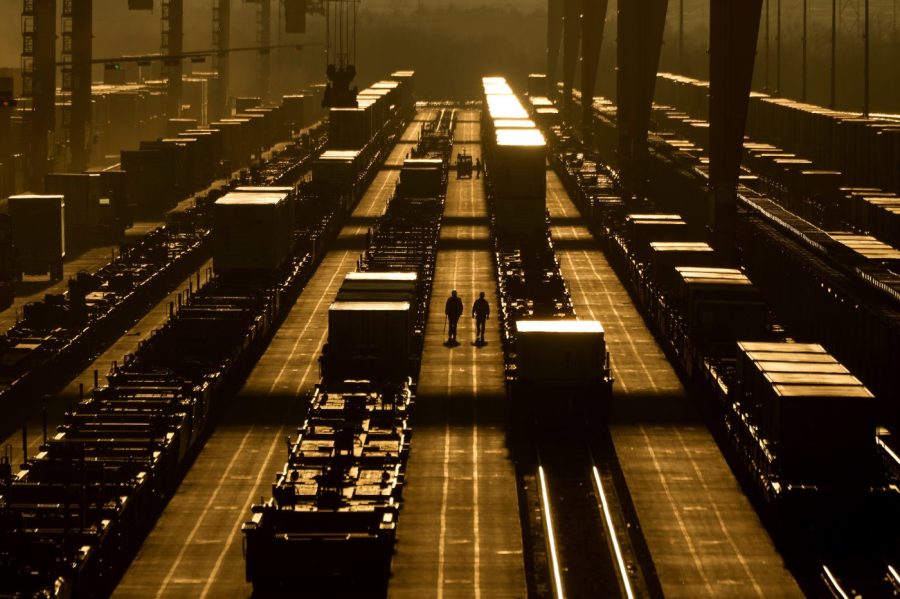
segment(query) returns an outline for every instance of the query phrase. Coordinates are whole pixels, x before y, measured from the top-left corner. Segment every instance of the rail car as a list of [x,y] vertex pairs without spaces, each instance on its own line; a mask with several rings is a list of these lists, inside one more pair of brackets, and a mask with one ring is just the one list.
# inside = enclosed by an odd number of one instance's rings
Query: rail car
[[436,158],[449,162],[453,144],[453,132],[455,128],[456,109],[448,107],[439,108],[437,119],[433,121],[423,123],[416,145],[412,152],[412,157],[421,159]]
[[555,254],[547,222],[546,205],[546,144],[543,136],[503,78],[487,77],[483,79],[482,139],[488,200],[491,207],[495,265],[497,271],[501,336],[504,345],[512,434],[556,434],[575,428],[587,430],[605,424],[609,411],[613,381],[602,326],[599,322],[578,320]]
[[820,345],[795,343],[767,308],[766,299],[742,269],[716,254],[679,215],[629,213],[629,198],[619,185],[614,174],[596,158],[560,149],[551,162],[623,281],[627,284],[672,359],[688,379],[711,403],[719,435],[733,450],[732,465],[753,489],[765,519],[786,548],[844,556],[849,547],[837,539],[856,539],[851,552],[879,555],[883,551],[896,551],[896,514],[900,504],[896,466],[885,465],[891,459],[876,440],[876,396]]
[[[65,421],[17,474],[5,469],[0,494],[0,594],[33,596],[106,597],[151,527],[151,517],[162,509],[211,429],[219,406],[242,382],[296,298],[318,261],[311,249],[317,236],[332,238],[347,211],[335,194],[295,195],[277,187],[234,191],[217,199],[211,206],[215,275],[170,307],[170,319],[111,369],[105,382],[65,414]],[[396,111],[383,126],[394,130],[406,118]],[[378,150],[374,165],[387,156],[387,143]]]
[[322,378],[311,397],[308,415],[289,445],[288,462],[276,476],[271,498],[252,507],[252,519],[244,524],[246,575],[257,593],[359,596],[383,595],[386,591],[402,497],[411,433],[411,418],[435,264],[447,179],[447,161],[427,166],[435,172],[423,179],[437,181],[437,187],[428,189],[403,183],[404,170],[425,168],[415,158],[401,170],[401,178],[385,212],[372,229],[357,273],[348,273],[329,311],[329,334],[321,356]]

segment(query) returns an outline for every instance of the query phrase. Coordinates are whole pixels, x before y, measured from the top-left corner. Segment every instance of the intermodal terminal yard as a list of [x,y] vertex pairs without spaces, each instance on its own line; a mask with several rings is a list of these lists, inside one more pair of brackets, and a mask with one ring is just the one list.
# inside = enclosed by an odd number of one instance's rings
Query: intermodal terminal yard
[[[534,66],[484,56],[485,66],[429,64],[425,52],[385,64],[384,52],[407,42],[385,33],[378,51],[362,42],[383,24],[362,0],[210,1],[212,47],[197,51],[191,2],[135,0],[113,10],[88,1],[22,0],[21,67],[0,75],[0,598],[417,597],[678,597],[900,597],[900,196],[900,118],[871,108],[869,47],[881,43],[865,34],[863,107],[826,107],[807,100],[807,50],[804,32],[801,98],[769,88],[769,2],[695,3],[708,31],[704,70],[667,71],[671,50],[659,48],[674,31],[683,54],[685,3],[549,0],[536,14],[547,33]],[[97,58],[92,40],[107,31],[111,17],[162,27],[160,51]],[[452,29],[467,8],[395,7],[396,21]],[[324,77],[300,67],[311,48],[325,57]],[[458,82],[455,98],[431,94],[436,78]],[[494,8],[497,41],[510,33]],[[868,32],[869,2],[859,16]]]

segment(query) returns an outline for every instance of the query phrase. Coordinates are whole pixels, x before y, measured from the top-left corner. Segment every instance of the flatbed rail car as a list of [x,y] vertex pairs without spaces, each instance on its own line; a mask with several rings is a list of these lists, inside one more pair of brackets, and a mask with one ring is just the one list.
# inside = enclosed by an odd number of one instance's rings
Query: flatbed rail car
[[[153,333],[136,352],[110,371],[107,385],[97,389],[65,416],[65,422],[42,450],[0,492],[4,516],[1,589],[5,592],[37,594],[63,580],[73,597],[106,596],[153,523],[149,515],[158,513],[177,485],[184,468],[208,431],[216,404],[225,388],[236,383],[250,366],[301,287],[309,268],[309,256],[293,259],[283,272],[238,284],[216,278],[194,292],[165,325]],[[79,487],[75,497],[69,497],[71,485]]]
[[244,524],[246,574],[255,591],[274,594],[327,593],[351,596],[384,596],[387,587],[409,451],[411,414],[422,349],[416,337],[424,337],[447,179],[447,164],[435,165],[429,195],[421,195],[424,188],[404,186],[402,175],[394,196],[368,236],[369,243],[359,262],[359,271],[347,275],[329,311],[329,337],[322,356],[322,380],[313,393],[308,416],[289,448],[288,462],[276,477],[271,498],[252,507],[252,519]]
[[[29,303],[24,307],[22,318],[0,338],[0,406],[9,416],[8,423],[15,424],[22,400],[32,395],[51,392],[84,361],[147,309],[160,295],[201,265],[210,254],[208,241],[213,201],[235,188],[241,180],[234,180],[210,190],[205,196],[197,197],[191,205],[168,212],[166,225],[154,229],[130,246],[124,246],[111,262],[92,273],[80,273],[70,281],[68,291],[60,295],[49,295],[42,301]],[[268,181],[288,182],[300,169],[307,168],[322,146],[317,142],[306,150],[291,145],[274,160],[263,163],[261,169],[269,173]]]
[[[295,300],[315,266],[310,235],[333,237],[346,213],[344,204],[322,194],[292,198],[283,191],[254,191],[259,197],[255,202],[237,190],[213,204],[215,227],[241,226],[241,212],[230,212],[230,206],[269,211],[274,218],[253,220],[272,223],[278,231],[267,236],[262,228],[254,231],[256,242],[236,247],[220,234],[214,246],[216,276],[197,289],[173,312],[168,321],[110,371],[106,383],[70,410],[58,432],[16,476],[9,475],[0,485],[0,594],[87,597],[106,597],[152,525],[148,514],[158,515],[214,424],[217,407],[241,382]],[[387,156],[389,147],[379,148],[375,164]],[[384,126],[392,128],[401,117],[398,113]],[[271,262],[273,257],[284,256],[277,264]]]
[[412,152],[412,158],[439,158],[449,162],[453,144],[453,132],[455,128],[456,114],[456,108],[439,108],[435,119],[424,123],[416,144]]
[[[848,545],[835,540],[853,538],[851,551],[877,561],[896,552],[896,518],[900,505],[896,468],[886,467],[884,452],[876,441],[874,395],[820,345],[791,343],[765,306],[742,270],[732,268],[696,241],[692,242],[686,224],[673,224],[672,215],[628,214],[614,175],[599,162],[570,153],[559,153],[553,164],[612,263],[681,372],[710,400],[718,433],[733,450],[732,465],[754,491],[761,513],[783,548],[802,559],[847,559]],[[753,352],[765,349],[761,368],[751,367]]]
[[313,595],[325,592],[353,592],[355,596],[383,595],[390,569],[411,434],[409,418],[413,397],[408,385],[394,391],[377,391],[369,382],[361,382],[337,392],[317,388],[311,400],[309,414],[289,447],[288,462],[276,476],[272,498],[260,505],[254,505],[252,519],[244,525],[246,568],[255,592],[290,592]]

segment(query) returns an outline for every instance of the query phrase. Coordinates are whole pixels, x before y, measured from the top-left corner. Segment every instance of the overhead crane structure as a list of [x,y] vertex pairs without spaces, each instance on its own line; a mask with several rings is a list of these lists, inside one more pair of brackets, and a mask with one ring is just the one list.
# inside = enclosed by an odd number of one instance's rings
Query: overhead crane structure
[[[168,81],[166,113],[172,118],[180,115],[182,94],[183,60],[211,58],[218,77],[215,96],[210,103],[212,117],[220,118],[228,112],[229,54],[236,51],[256,51],[258,56],[258,88],[263,98],[268,96],[271,78],[270,51],[275,48],[303,46],[296,44],[272,44],[272,0],[243,0],[257,5],[257,46],[244,48],[231,48],[231,0],[212,0],[212,50],[185,52],[183,47],[184,29],[184,0],[160,0],[160,54],[97,59],[93,55],[93,0],[62,0],[60,24],[55,23],[59,0],[22,0],[21,26],[22,38],[23,105],[31,133],[28,137],[28,147],[23,148],[25,185],[31,190],[42,191],[44,176],[59,158],[65,159],[54,167],[80,173],[87,168],[91,150],[91,107],[92,65],[136,62],[143,65],[160,61]],[[304,33],[306,13],[325,13],[326,0],[281,0],[278,6],[284,5],[286,30],[290,33]],[[127,0],[130,10],[153,10],[153,0]],[[57,66],[63,98],[60,124],[56,122]],[[9,158],[1,157],[6,174],[3,178],[4,189],[13,176]],[[0,108],[4,113],[0,118],[7,118],[11,101]],[[60,60],[57,60],[57,32],[61,39]]]
[[[710,134],[711,226],[717,236],[727,241],[732,232],[743,135],[753,71],[763,0],[751,0],[744,2],[710,2]],[[618,3],[617,28],[617,106],[618,166],[624,182],[639,196],[645,194],[648,165],[648,129],[669,0],[634,0]],[[560,40],[563,46],[562,85],[564,119],[576,122],[571,107],[571,93],[580,48],[582,97],[593,98],[608,3],[607,0],[548,0],[548,28],[547,71],[550,96],[555,97]],[[582,134],[587,141],[591,134],[591,102],[582,102]]]
[[357,107],[357,87],[350,87],[356,74],[357,47],[356,42],[356,28],[359,0],[322,0],[326,23],[326,74],[329,82],[323,101],[324,107]]

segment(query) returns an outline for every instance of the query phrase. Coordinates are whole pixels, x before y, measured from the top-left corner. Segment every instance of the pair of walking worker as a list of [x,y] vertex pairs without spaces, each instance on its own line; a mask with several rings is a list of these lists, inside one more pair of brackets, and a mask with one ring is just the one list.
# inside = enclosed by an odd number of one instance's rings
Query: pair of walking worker
[[[462,300],[458,295],[456,290],[453,290],[445,305],[445,314],[449,325],[448,342],[456,341],[458,321],[463,312],[463,305]],[[472,307],[472,316],[476,321],[476,342],[485,343],[484,338],[487,318],[489,318],[490,308],[485,296],[485,292],[481,292],[478,299],[474,303]]]

